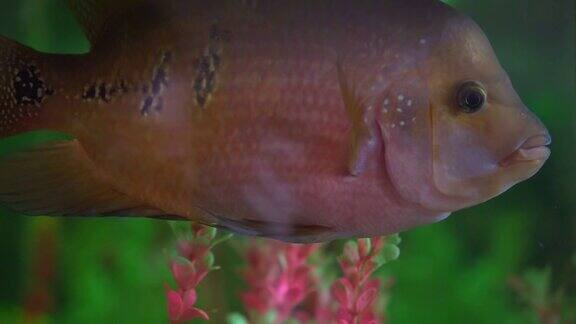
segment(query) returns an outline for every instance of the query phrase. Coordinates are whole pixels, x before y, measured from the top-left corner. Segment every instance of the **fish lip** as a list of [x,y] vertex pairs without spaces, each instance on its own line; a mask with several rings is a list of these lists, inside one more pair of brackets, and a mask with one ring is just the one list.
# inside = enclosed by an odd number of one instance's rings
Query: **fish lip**
[[541,163],[547,160],[551,152],[550,148],[548,147],[551,143],[551,137],[547,134],[540,134],[528,138],[521,144],[519,148],[502,160],[499,164],[503,167],[508,167],[520,163],[540,162]]
[[529,138],[521,145],[519,149],[530,149],[544,146],[548,146],[551,145],[551,139],[550,135],[546,134],[541,134],[539,135],[533,136]]

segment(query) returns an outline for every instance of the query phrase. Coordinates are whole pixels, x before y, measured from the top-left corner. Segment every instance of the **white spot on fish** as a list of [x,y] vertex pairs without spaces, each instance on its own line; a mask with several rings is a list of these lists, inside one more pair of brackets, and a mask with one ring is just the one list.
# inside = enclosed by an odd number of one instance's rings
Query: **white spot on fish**
[[398,96],[398,100],[401,101],[403,101],[405,97],[403,96],[405,95],[401,94]]
[[420,44],[423,45],[427,43],[427,40],[425,38],[421,38],[419,41]]
[[393,123],[391,126],[393,128],[397,127],[395,126],[397,125]]
[[389,100],[387,97],[384,101],[384,106],[388,106],[390,101]]
[[413,102],[411,99],[407,101],[407,105],[408,107],[412,106]]
[[405,126],[405,122],[404,121],[400,121],[399,125],[400,123],[400,126]]
[[410,120],[413,122],[417,121],[416,120],[416,117],[414,117]]
[[402,110],[404,109],[400,108],[395,109],[397,110],[397,112],[401,113],[404,111]]
[[388,109],[384,109],[383,112],[385,114],[389,113],[388,112]]

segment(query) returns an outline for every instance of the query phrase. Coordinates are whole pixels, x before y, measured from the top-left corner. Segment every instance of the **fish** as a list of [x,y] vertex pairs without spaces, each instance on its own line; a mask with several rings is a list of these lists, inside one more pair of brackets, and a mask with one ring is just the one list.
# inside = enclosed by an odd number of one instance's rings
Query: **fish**
[[75,55],[42,53],[4,37],[0,38],[0,139],[34,130],[50,130],[68,134],[70,139],[47,143],[0,159],[0,204],[22,214],[70,217],[140,217],[187,220],[240,233],[298,243],[321,242],[340,238],[381,236],[440,221],[454,212],[487,201],[538,172],[550,155],[551,136],[545,126],[522,102],[483,31],[470,17],[437,0],[270,0],[156,1],[148,0],[68,0],[68,4],[91,43],[89,52]]

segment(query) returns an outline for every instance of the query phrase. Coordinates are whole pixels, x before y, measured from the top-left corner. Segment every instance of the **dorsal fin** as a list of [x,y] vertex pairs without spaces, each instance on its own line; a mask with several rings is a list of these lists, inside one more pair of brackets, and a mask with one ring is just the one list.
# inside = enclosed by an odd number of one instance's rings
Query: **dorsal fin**
[[128,10],[135,7],[145,0],[68,0],[69,5],[79,22],[93,47],[99,37],[113,27],[114,21]]

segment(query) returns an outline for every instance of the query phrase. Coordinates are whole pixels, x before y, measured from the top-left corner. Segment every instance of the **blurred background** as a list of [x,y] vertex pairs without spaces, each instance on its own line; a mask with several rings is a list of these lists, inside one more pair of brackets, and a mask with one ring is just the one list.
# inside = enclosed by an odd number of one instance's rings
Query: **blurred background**
[[[524,102],[539,116],[551,131],[554,141],[551,158],[538,175],[488,203],[456,213],[446,221],[402,233],[401,257],[378,272],[378,276],[395,278],[387,309],[387,318],[390,323],[537,323],[543,312],[563,312],[571,322],[569,311],[576,311],[576,160],[575,9],[573,0],[453,0],[448,2],[469,14],[483,27]],[[0,209],[0,323],[36,322],[41,323],[163,323],[167,321],[164,282],[170,282],[168,259],[174,248],[174,235],[166,222],[149,220],[25,218]],[[0,34],[17,40],[39,50],[58,53],[79,53],[87,51],[88,44],[63,0],[0,0]],[[223,269],[211,274],[200,290],[200,304],[211,313],[214,323],[222,323],[229,312],[243,312],[238,296],[243,286],[238,275],[244,263],[235,238],[216,249],[216,261]],[[61,135],[41,132],[0,141],[0,154],[5,154]]]

